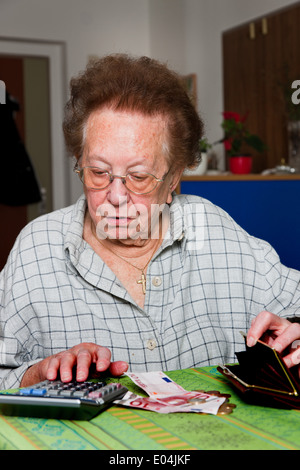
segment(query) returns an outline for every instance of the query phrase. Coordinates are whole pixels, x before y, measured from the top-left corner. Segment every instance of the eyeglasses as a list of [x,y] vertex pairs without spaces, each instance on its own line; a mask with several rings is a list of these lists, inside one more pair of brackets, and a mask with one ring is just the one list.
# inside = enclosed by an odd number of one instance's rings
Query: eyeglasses
[[112,183],[115,178],[120,178],[125,186],[130,192],[141,195],[150,193],[156,188],[159,183],[164,181],[170,170],[160,179],[150,173],[136,172],[130,172],[124,176],[114,175],[107,171],[104,171],[100,168],[87,166],[80,169],[77,162],[74,167],[74,171],[78,174],[81,181],[88,189],[99,190],[104,190]]

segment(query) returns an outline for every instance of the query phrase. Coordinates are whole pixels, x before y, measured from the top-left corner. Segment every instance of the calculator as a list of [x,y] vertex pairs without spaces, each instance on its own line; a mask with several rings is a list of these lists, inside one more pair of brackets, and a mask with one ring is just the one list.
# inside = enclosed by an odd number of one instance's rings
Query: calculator
[[0,393],[0,413],[4,415],[62,419],[86,420],[90,420],[102,411],[113,404],[114,400],[120,400],[125,394],[129,390],[120,383],[112,383],[91,381],[79,382],[74,381],[65,383],[58,380],[52,381],[46,380],[25,388],[19,389],[16,393],[4,392]]

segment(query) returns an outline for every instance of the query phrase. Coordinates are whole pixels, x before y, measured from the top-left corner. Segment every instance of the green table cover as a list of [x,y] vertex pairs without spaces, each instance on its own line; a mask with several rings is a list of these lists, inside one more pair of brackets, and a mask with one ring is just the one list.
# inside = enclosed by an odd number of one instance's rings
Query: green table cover
[[[300,411],[276,409],[245,404],[232,389],[230,385],[215,367],[201,368],[167,372],[168,376],[188,390],[215,390],[231,394],[230,402],[237,405],[231,414],[218,416],[190,413],[159,414],[154,412],[118,406],[113,406],[90,421],[74,421],[0,416],[0,449],[37,450],[51,449],[56,450],[136,450],[177,451],[188,452],[194,450],[300,450]],[[129,389],[141,395],[144,393],[127,376],[113,381],[122,381]]]

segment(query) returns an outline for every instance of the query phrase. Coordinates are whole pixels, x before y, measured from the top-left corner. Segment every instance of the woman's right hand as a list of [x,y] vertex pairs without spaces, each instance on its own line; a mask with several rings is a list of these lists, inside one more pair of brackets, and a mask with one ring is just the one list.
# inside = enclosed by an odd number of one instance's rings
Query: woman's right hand
[[[111,353],[109,349],[94,343],[82,343],[45,359],[28,368],[23,376],[20,387],[25,387],[39,382],[45,380],[54,380],[58,378],[64,382],[69,382],[75,378],[79,382],[86,381],[92,368],[94,377],[108,371],[112,376],[119,376],[128,370],[128,364],[123,361],[119,361],[111,362]],[[74,378],[74,370],[76,367],[76,373]]]

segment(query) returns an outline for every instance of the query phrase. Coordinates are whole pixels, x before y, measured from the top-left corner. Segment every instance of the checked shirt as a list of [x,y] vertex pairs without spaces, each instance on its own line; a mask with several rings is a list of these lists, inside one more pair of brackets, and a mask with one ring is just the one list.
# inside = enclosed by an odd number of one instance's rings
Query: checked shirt
[[267,243],[249,235],[231,219],[229,215],[208,201],[196,196],[176,195],[170,207],[170,229],[147,269],[147,287],[144,310],[136,304],[111,270],[82,238],[86,201],[84,195],[73,205],[38,218],[24,228],[17,239],[0,277],[0,389],[17,387],[26,369],[37,361],[83,342],[92,342],[110,348],[113,360],[127,360],[131,371],[169,370],[231,362],[235,362],[235,351],[244,350],[244,341],[239,331],[248,331],[252,319],[261,311],[266,310],[285,317],[300,315],[300,273],[282,265],[276,252]]

